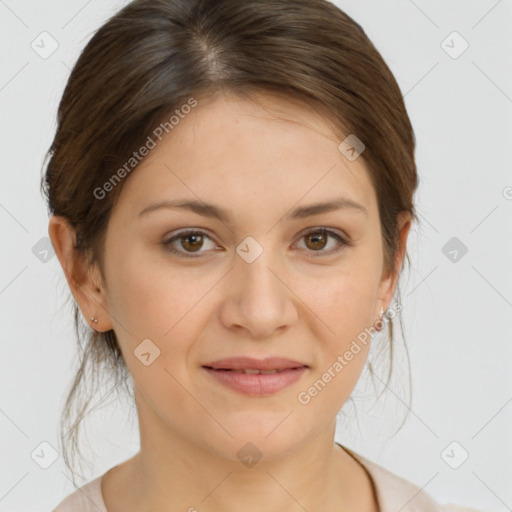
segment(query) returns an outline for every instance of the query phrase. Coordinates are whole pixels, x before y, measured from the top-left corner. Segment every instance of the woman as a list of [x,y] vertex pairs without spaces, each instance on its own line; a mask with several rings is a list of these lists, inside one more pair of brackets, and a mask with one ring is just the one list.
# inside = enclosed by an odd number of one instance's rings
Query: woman
[[350,396],[364,367],[373,335],[392,319],[401,306],[392,302],[404,261],[409,228],[417,218],[412,198],[418,182],[414,154],[414,135],[398,85],[386,64],[359,25],[335,6],[323,0],[269,1],[135,0],[110,19],[91,39],[74,67],[60,103],[58,129],[50,150],[44,183],[50,211],[49,235],[76,302],[77,334],[80,311],[91,327],[82,363],[65,409],[67,415],[89,363],[98,373],[101,363],[132,384],[139,422],[141,451],[65,498],[54,511],[117,510],[285,511],[312,510],[362,511],[467,510],[451,506],[443,509],[427,492],[334,441],[337,413]]

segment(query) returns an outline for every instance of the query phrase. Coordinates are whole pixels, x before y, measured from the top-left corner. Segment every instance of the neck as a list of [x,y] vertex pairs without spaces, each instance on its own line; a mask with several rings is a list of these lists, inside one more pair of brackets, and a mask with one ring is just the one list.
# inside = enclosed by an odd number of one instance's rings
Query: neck
[[[141,449],[134,457],[124,463],[117,476],[112,476],[111,488],[123,497],[124,503],[109,502],[113,509],[122,508],[125,512],[147,510],[183,510],[192,512],[199,510],[206,512],[221,510],[227,512],[243,510],[249,512],[302,512],[306,510],[331,510],[344,511],[362,509],[373,511],[377,509],[370,481],[363,468],[344,450],[334,443],[335,420],[318,434],[287,453],[280,452],[277,446],[272,450],[267,442],[267,453],[279,453],[272,457],[264,455],[253,465],[241,462],[235,453],[227,454],[222,450],[218,452],[205,442],[201,445],[175,431],[170,431],[160,418],[152,417],[149,408],[139,415]],[[107,491],[105,501],[108,509],[107,496],[113,496]]]

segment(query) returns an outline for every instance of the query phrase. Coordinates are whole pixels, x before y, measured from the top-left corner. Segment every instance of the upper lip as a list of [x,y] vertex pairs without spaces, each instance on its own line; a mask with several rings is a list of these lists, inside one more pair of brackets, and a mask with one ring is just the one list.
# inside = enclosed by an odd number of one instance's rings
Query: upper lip
[[307,367],[308,365],[300,362],[284,358],[276,357],[271,357],[263,359],[258,359],[247,357],[233,357],[210,362],[202,366],[214,369],[243,370],[243,369],[266,370],[281,370],[295,368]]

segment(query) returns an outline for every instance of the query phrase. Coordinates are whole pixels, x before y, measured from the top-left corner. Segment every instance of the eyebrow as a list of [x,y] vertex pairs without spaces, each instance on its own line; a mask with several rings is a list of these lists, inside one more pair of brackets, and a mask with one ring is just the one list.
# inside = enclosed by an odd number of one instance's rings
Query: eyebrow
[[[151,212],[161,209],[186,209],[206,217],[215,218],[227,224],[230,223],[231,216],[229,211],[219,206],[212,204],[208,204],[200,201],[187,199],[177,199],[175,200],[165,200],[150,204],[146,207],[138,214],[138,218],[144,217]],[[346,197],[341,197],[326,202],[316,203],[296,208],[284,216],[285,219],[299,219],[333,211],[347,209],[362,213],[367,216],[368,212],[364,206]]]

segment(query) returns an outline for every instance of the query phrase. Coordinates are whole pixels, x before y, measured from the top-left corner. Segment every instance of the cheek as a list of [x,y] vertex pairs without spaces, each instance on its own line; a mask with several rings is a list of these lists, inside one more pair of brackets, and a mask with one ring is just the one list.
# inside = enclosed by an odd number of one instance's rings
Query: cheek
[[175,267],[166,263],[164,259],[151,257],[148,252],[134,246],[126,247],[118,246],[118,251],[112,251],[109,269],[109,307],[114,323],[122,324],[115,326],[122,331],[123,327],[134,338],[156,337],[161,338],[185,317],[194,304],[200,300],[202,286],[197,285],[203,281],[192,278]]
[[[117,258],[110,271],[109,308],[116,333],[130,371],[143,387],[147,386],[157,390],[172,387],[172,378],[165,372],[166,368],[182,383],[188,379],[186,372],[187,351],[191,349],[192,341],[198,338],[203,327],[202,320],[207,317],[201,301],[218,280],[218,276],[201,274],[191,271],[184,272],[162,260],[145,262],[134,249]],[[147,343],[150,354],[153,350],[158,356],[151,365],[151,372],[134,355],[142,351],[141,341],[151,339],[152,345]]]
[[367,359],[371,343],[371,333],[367,330],[371,325],[372,308],[375,297],[375,283],[357,271],[330,280],[322,290],[317,289],[316,293],[310,295],[306,303],[320,320],[315,320],[317,341],[319,348],[316,370],[303,390],[301,405],[312,417],[321,417],[328,412],[333,415],[341,408],[351,394],[359,379]]
[[362,265],[345,269],[341,269],[339,273],[314,285],[309,291],[303,290],[306,298],[304,301],[324,324],[323,339],[330,339],[342,344],[350,343],[352,339],[371,325],[375,299],[378,288],[378,284],[375,277],[376,273],[370,268]]

